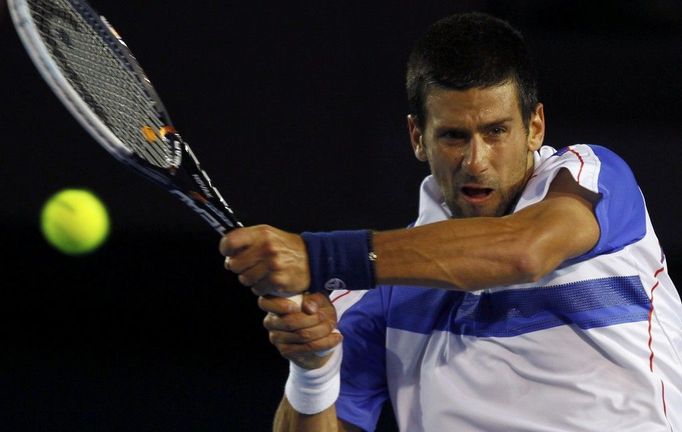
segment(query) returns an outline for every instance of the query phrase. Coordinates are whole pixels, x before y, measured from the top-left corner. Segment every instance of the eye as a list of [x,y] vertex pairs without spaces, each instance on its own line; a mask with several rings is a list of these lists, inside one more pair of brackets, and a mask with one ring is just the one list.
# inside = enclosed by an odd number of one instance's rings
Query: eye
[[441,132],[440,137],[444,139],[453,141],[458,140],[467,140],[470,138],[470,134],[464,131],[456,130],[447,130],[442,133]]
[[491,127],[488,131],[488,134],[492,137],[499,137],[504,135],[507,131],[508,130],[504,127],[500,126],[493,126],[495,127]]

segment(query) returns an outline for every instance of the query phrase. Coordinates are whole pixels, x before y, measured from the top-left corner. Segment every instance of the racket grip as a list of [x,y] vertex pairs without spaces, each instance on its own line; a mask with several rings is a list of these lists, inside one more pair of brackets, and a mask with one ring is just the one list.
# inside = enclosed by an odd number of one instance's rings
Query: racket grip
[[[301,294],[297,294],[295,295],[285,297],[289,300],[294,302],[300,306],[302,303],[303,299],[303,295]],[[320,357],[324,357],[332,352],[333,348],[325,350],[315,352],[316,355]],[[332,331],[335,332],[339,332],[336,329]]]
[[296,304],[300,306],[302,305],[303,295],[301,294],[295,294],[297,295],[288,296],[284,296],[289,300],[295,302]]

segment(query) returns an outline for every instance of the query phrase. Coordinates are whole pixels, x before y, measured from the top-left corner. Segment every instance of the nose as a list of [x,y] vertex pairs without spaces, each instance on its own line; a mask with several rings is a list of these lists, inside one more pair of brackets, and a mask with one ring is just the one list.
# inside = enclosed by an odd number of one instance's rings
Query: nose
[[462,164],[467,173],[473,175],[478,175],[484,172],[488,166],[488,149],[486,144],[483,140],[476,136],[472,137],[464,155]]

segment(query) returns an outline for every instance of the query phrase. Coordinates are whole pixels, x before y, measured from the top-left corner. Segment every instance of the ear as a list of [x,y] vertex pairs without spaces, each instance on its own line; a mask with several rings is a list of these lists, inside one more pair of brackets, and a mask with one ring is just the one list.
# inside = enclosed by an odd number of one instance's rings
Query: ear
[[407,116],[407,122],[410,139],[413,149],[416,158],[420,161],[425,162],[428,160],[426,150],[424,146],[423,139],[423,135],[421,130],[417,124],[416,118],[417,117],[411,114]]
[[544,140],[545,130],[545,121],[543,104],[538,103],[534,112],[531,116],[529,123],[529,134],[528,138],[529,150],[534,151],[538,150],[541,146]]

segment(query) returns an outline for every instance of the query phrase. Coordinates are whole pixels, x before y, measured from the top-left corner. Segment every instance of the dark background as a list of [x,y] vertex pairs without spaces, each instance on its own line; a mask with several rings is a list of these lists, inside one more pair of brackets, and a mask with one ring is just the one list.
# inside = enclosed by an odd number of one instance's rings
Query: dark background
[[[674,279],[682,273],[682,233],[678,231],[681,147],[682,5],[674,0],[600,2],[556,1],[230,2],[139,1],[92,0],[92,4],[116,26],[154,82],[181,133],[193,147],[204,167],[245,224],[268,223],[290,231],[402,227],[416,218],[418,185],[428,168],[413,159],[405,127],[404,66],[410,45],[433,20],[460,10],[484,10],[506,18],[524,32],[535,54],[548,126],[546,144],[558,147],[574,143],[599,143],[613,148],[629,162],[639,180]],[[0,429],[19,431],[189,431],[268,431],[288,368],[269,344],[254,297],[223,269],[216,234],[179,201],[110,158],[77,124],[44,84],[23,50],[4,9],[0,12],[1,80],[0,140],[0,243],[2,250]],[[77,258],[61,255],[43,240],[37,223],[42,203],[49,195],[64,187],[87,187],[107,203],[113,223],[110,240],[93,254]]]

